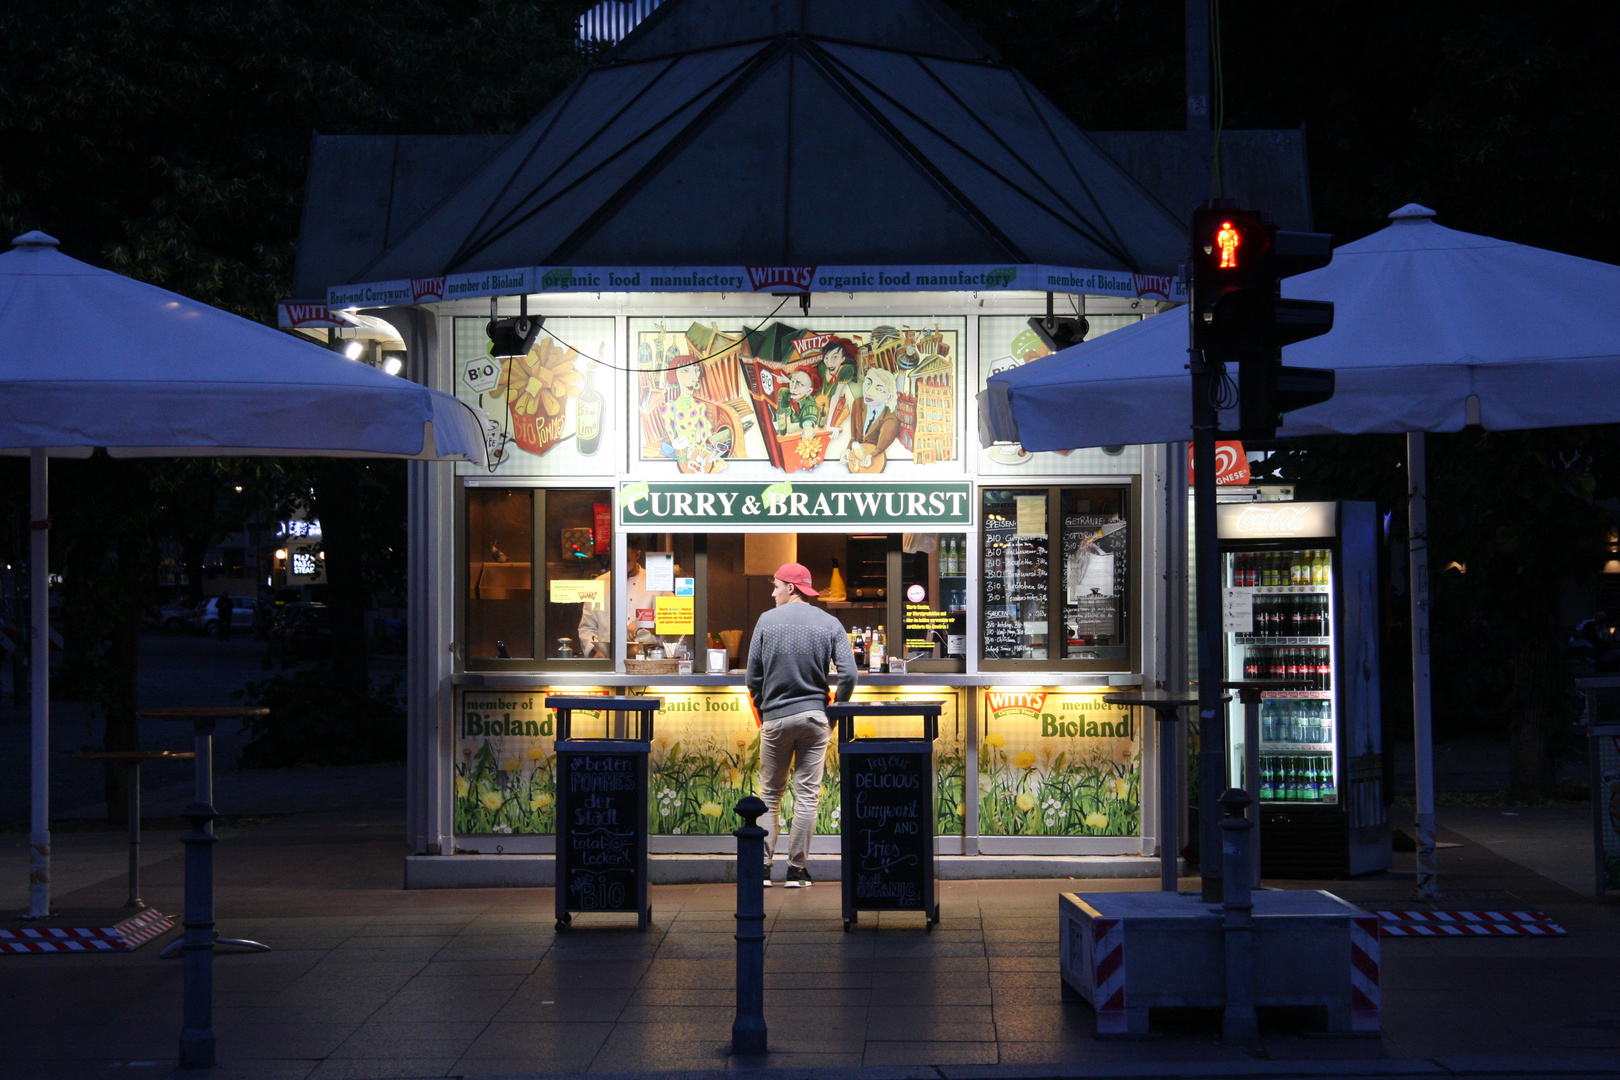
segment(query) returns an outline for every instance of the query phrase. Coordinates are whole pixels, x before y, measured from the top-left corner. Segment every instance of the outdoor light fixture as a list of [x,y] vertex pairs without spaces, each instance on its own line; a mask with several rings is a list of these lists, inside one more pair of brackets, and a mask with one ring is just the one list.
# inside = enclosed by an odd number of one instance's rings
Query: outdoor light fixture
[[491,317],[486,329],[491,344],[490,355],[498,360],[525,356],[533,345],[544,322],[544,317],[539,315],[529,316],[527,312],[527,293],[520,296],[520,314],[516,317],[497,317],[497,298],[491,297]]
[[274,558],[279,561],[285,561],[288,556],[288,549],[284,548],[279,548],[274,553]]
[[396,354],[386,354],[382,366],[382,370],[387,374],[391,376],[398,376],[403,369],[404,365],[403,360]]
[[345,348],[344,355],[351,360],[359,360],[364,351],[364,345],[359,341],[351,341]]
[[1060,317],[1050,314],[1044,317],[1032,317],[1028,319],[1028,325],[1051,351],[1055,352],[1083,342],[1089,330],[1089,323],[1083,316],[1073,317]]

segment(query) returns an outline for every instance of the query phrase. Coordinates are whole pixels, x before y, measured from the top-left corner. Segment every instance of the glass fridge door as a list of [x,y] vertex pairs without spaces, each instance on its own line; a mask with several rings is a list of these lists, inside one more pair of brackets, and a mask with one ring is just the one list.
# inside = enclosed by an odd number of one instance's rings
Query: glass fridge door
[[[1337,804],[1340,780],[1336,751],[1337,716],[1333,683],[1333,630],[1335,622],[1332,600],[1333,552],[1325,547],[1224,553],[1223,559],[1224,631],[1227,679],[1287,679],[1306,688],[1264,691],[1259,716],[1259,787],[1261,802]],[[1248,787],[1244,769],[1246,742],[1243,707],[1235,695],[1229,708],[1229,769],[1233,785]]]

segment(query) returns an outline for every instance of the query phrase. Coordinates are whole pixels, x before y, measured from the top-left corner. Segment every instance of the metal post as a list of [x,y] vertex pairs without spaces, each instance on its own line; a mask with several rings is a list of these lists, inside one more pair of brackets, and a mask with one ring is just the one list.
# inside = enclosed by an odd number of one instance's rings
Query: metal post
[[50,723],[49,718],[49,551],[48,456],[44,448],[33,448],[30,461],[30,609],[31,754],[30,919],[48,918],[51,914],[50,875],[49,784]]
[[138,909],[146,907],[140,897],[139,874],[139,860],[141,813],[140,784],[140,760],[127,761],[128,809],[128,896],[125,907]]
[[1174,894],[1178,889],[1177,860],[1179,850],[1178,846],[1176,725],[1178,718],[1178,709],[1172,708],[1155,708],[1156,718],[1159,722],[1157,731],[1159,755],[1158,769],[1160,836],[1161,891]]
[[1259,826],[1260,786],[1260,715],[1262,704],[1262,690],[1246,686],[1240,690],[1244,719],[1244,772],[1243,785],[1255,814],[1249,834],[1248,848],[1251,871],[1249,879],[1254,887],[1261,884],[1261,830]]
[[1414,725],[1414,761],[1416,792],[1416,881],[1418,894],[1425,899],[1440,899],[1435,837],[1436,821],[1435,816],[1430,685],[1428,543],[1426,517],[1426,468],[1425,435],[1421,432],[1407,433],[1407,465],[1409,492],[1409,585]]
[[217,839],[208,828],[217,815],[210,804],[194,801],[181,814],[194,828],[180,839],[185,846],[183,1025],[179,1046],[180,1063],[183,1067],[210,1068],[216,1065],[215,1035],[212,1026],[212,952],[215,942],[213,910],[213,845]]
[[1222,663],[1219,646],[1222,622],[1220,600],[1215,491],[1216,469],[1215,446],[1217,415],[1213,400],[1215,385],[1214,373],[1201,354],[1189,350],[1192,370],[1192,405],[1194,440],[1194,500],[1199,749],[1199,847],[1203,902],[1214,903],[1222,900],[1222,874],[1215,794],[1226,787],[1222,708]]
[[1222,1038],[1226,1044],[1254,1047],[1259,1041],[1257,1017],[1254,1002],[1254,927],[1249,866],[1251,824],[1246,815],[1251,799],[1242,789],[1230,788],[1218,800],[1226,812],[1221,824],[1222,846],[1225,863],[1223,914],[1226,1001],[1223,1017]]
[[733,1054],[764,1054],[767,1049],[767,1030],[763,1012],[763,971],[764,935],[763,877],[765,829],[757,824],[757,819],[768,810],[762,800],[752,794],[738,801],[735,810],[746,824],[734,831],[737,841],[737,912],[736,1011],[732,1032]]

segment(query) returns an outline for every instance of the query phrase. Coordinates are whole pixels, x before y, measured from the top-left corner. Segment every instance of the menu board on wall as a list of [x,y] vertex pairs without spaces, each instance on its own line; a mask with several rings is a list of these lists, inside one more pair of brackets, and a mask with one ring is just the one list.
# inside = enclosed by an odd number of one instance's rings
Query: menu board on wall
[[639,876],[644,872],[646,817],[641,806],[646,797],[646,752],[572,749],[557,755],[561,816],[557,853],[559,885],[565,889],[568,911],[626,911],[639,909]]
[[882,324],[854,317],[821,317],[797,326],[777,321],[758,326],[693,323],[680,326],[652,318],[631,319],[633,470],[640,473],[672,472],[752,478],[870,476],[904,477],[929,472],[961,473],[962,319],[925,317]]
[[843,871],[852,880],[846,895],[852,895],[855,908],[883,910],[919,910],[930,904],[933,830],[931,821],[933,776],[931,747],[926,742],[908,747],[852,742],[842,746],[844,823]]
[[1044,636],[1049,589],[1048,540],[1046,535],[1021,532],[1035,523],[1030,508],[1007,501],[986,503],[983,527],[984,607],[984,655],[986,659],[1045,658],[1045,646],[1035,644],[1035,634]]
[[530,351],[522,357],[498,359],[490,356],[485,318],[456,318],[453,323],[453,364],[456,396],[483,410],[487,416],[486,443],[493,469],[459,462],[458,472],[465,474],[584,476],[616,474],[623,456],[614,452],[619,379],[612,367],[616,330],[614,318],[557,318],[549,318]]

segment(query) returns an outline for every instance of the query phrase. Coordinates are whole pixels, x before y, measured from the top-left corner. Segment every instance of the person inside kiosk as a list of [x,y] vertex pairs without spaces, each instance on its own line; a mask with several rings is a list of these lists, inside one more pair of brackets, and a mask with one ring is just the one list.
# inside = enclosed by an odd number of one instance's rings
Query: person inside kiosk
[[[596,580],[604,586],[600,594],[605,599],[602,607],[584,606],[578,632],[582,658],[610,658],[612,642],[611,623],[611,569],[599,575]],[[626,640],[635,641],[641,623],[652,618],[653,594],[647,587],[642,548],[632,545],[626,552],[627,578],[627,606]]]

